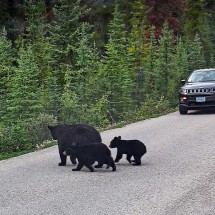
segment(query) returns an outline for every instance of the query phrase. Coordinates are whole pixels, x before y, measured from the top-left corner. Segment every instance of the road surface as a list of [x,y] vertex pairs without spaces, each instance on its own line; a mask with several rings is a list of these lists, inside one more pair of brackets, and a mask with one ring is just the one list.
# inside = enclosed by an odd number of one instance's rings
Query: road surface
[[[148,152],[142,157],[142,166],[132,166],[126,161],[125,156],[117,165],[117,171],[113,172],[104,168],[96,171],[92,173],[86,168],[79,172],[72,172],[73,167],[71,163],[64,167],[60,167],[57,165],[59,161],[57,146],[6,160],[0,162],[0,215],[122,215],[215,215],[215,113],[200,113],[192,112],[187,115],[180,115],[176,112],[164,116],[131,124],[121,128],[109,130],[102,133],[103,142],[108,145],[113,137],[121,135],[123,139],[138,139],[144,142],[147,147]],[[111,149],[114,158],[116,154],[116,149]]]

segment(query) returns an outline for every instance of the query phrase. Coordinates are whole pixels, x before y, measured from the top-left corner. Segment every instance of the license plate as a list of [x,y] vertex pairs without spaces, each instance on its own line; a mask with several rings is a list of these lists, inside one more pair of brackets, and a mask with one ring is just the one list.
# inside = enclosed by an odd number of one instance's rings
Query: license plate
[[206,101],[205,97],[196,97],[196,102],[205,102]]

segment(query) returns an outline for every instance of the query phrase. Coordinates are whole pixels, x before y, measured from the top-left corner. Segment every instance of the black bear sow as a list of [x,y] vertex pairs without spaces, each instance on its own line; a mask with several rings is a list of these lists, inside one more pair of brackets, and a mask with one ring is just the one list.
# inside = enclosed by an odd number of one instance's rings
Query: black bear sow
[[[89,125],[83,124],[75,124],[73,125],[66,125],[48,126],[49,130],[50,128],[51,134],[53,139],[58,141],[58,145],[59,153],[61,161],[58,166],[65,166],[66,164],[66,160],[67,156],[62,153],[65,151],[73,145],[78,145],[76,146],[91,144],[96,142],[98,144],[102,142],[100,134],[95,128]],[[76,158],[73,154],[70,157],[72,163],[76,165]]]
[[[110,148],[117,148],[117,153],[116,157],[115,162],[120,162],[118,161],[122,158],[123,154],[126,154],[127,156],[126,158],[130,164],[131,163],[134,162],[133,166],[134,165],[141,165],[141,157],[147,152],[146,147],[141,141],[137,140],[122,140],[120,135],[119,137],[114,137],[114,138],[110,143]],[[134,159],[134,160],[131,161],[131,158],[133,155]]]
[[106,164],[107,166],[107,170],[111,165],[113,171],[117,170],[115,164],[111,155],[111,151],[109,149],[105,144],[101,143],[100,144],[96,143],[95,144],[79,146],[72,146],[63,153],[66,155],[74,155],[76,156],[78,160],[78,164],[76,168],[71,170],[74,171],[80,171],[85,165],[92,173],[94,170],[95,169],[91,166],[97,161],[100,165]]

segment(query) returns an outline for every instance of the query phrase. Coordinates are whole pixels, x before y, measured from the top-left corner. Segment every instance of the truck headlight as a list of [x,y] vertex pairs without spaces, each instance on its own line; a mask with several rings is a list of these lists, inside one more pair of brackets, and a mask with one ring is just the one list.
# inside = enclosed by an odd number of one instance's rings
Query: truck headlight
[[185,89],[180,89],[180,93],[183,94],[187,94],[187,90]]

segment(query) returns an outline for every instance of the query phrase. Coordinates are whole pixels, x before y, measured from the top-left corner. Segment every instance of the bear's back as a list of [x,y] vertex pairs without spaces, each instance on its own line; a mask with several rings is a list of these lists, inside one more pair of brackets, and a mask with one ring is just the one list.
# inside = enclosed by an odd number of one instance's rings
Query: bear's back
[[78,125],[67,126],[69,125],[64,126],[60,126],[58,129],[58,140],[60,144],[67,145],[85,145],[90,144],[96,142],[101,142],[101,137],[99,132],[94,128],[88,125],[82,124],[76,124]]
[[134,153],[139,152],[146,153],[146,147],[141,141],[137,140],[120,140],[121,142],[120,141],[120,146],[121,150],[122,150],[126,153]]
[[78,156],[84,158],[91,158],[95,160],[96,161],[100,161],[107,158],[107,157],[111,156],[111,152],[107,146],[105,144],[101,143],[95,143],[88,145],[78,146],[76,147]]

